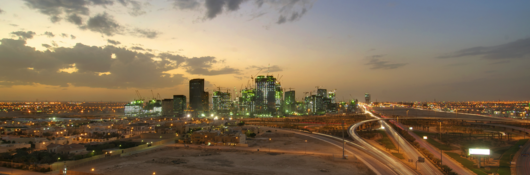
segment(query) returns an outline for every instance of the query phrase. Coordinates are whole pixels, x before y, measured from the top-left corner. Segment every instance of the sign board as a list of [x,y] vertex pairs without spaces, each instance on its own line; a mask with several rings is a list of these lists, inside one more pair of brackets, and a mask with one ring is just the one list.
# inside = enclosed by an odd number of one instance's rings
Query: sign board
[[469,155],[490,155],[490,149],[482,149],[470,148],[469,151]]

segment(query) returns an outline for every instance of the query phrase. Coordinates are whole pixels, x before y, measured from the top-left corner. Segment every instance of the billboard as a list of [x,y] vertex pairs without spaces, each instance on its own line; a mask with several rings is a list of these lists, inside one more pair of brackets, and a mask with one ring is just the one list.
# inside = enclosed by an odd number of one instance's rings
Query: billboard
[[469,155],[490,155],[490,149],[484,149],[470,148],[469,151]]

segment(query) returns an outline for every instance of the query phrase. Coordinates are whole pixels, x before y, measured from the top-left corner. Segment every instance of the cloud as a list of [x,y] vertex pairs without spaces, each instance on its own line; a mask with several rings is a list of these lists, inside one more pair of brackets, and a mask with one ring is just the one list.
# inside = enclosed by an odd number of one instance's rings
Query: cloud
[[200,5],[200,3],[198,1],[194,0],[173,0],[173,8],[181,10],[186,10],[197,9]]
[[[166,58],[164,58],[160,61],[154,61],[155,55],[146,53],[140,53],[124,48],[120,48],[108,45],[103,47],[94,46],[90,46],[79,43],[72,47],[58,47],[51,51],[39,51],[32,47],[26,45],[26,41],[22,40],[6,39],[0,39],[0,85],[6,86],[39,84],[64,87],[69,86],[101,88],[107,88],[111,89],[122,88],[161,88],[172,87],[184,83],[186,78],[179,74],[169,74],[164,72],[177,68],[178,64],[172,65],[161,64],[172,61]],[[165,57],[177,57],[173,55],[167,55]],[[43,44],[43,46],[50,46]]]
[[144,51],[145,49],[141,47],[137,46],[134,46],[130,48],[133,50],[139,50]]
[[83,24],[83,20],[80,16],[76,14],[71,14],[73,15],[68,16],[67,21],[77,25],[79,26]]
[[191,73],[189,74],[208,75],[213,75],[232,74],[239,73],[239,69],[231,68],[227,66],[223,68],[217,70],[213,70],[213,65],[219,62],[215,57],[193,57],[195,58],[190,58],[186,60],[186,72]]
[[279,72],[284,70],[277,65],[267,66],[258,66],[252,65],[254,66],[250,66],[245,69],[249,69],[260,70],[263,72],[267,72],[265,71],[272,72]]
[[289,18],[285,17],[287,16],[281,15],[280,14],[279,20],[278,18],[277,24],[282,24],[286,22],[292,22],[298,20],[307,12],[306,8],[303,8],[301,12],[297,12],[297,11],[291,13]]
[[0,10],[0,14],[2,14],[4,12],[1,8]]
[[45,36],[46,34],[46,36],[51,38],[55,36],[52,32],[50,32],[46,31],[44,34]]
[[65,38],[69,36],[65,33],[63,33],[62,32],[61,37]]
[[42,46],[48,49],[52,48],[52,46],[48,44],[42,44]]
[[18,27],[18,25],[16,24],[9,24],[9,25],[14,27]]
[[71,39],[76,39],[76,36],[72,35],[70,35]]
[[406,63],[395,63],[389,64],[389,61],[383,61],[379,59],[380,57],[381,59],[382,55],[373,55],[376,56],[380,56],[378,57],[369,58],[370,61],[364,65],[368,65],[372,67],[369,69],[385,69],[387,70],[392,69],[396,69],[402,67],[406,65]]
[[469,48],[457,51],[456,52],[437,57],[441,59],[452,58],[456,58],[470,56],[482,56],[483,59],[493,60],[504,59],[511,59],[522,58],[526,57],[530,55],[530,38],[525,38],[527,39],[522,39],[508,43],[495,46],[485,47],[477,47]]
[[[146,14],[146,12],[147,11],[143,10],[143,5],[139,2],[135,0],[118,0],[122,5],[128,7],[130,4],[131,6],[131,8],[128,13],[132,16],[138,16]],[[150,4],[147,2],[145,2],[146,5]]]
[[[59,22],[63,18],[63,14],[67,15],[69,19],[74,15],[82,15],[86,16],[89,15],[89,10],[88,6],[97,6],[97,5],[101,6],[112,5],[114,1],[106,0],[24,0],[26,5],[32,9],[36,9],[41,13],[50,17],[50,20],[54,23]],[[73,21],[68,20],[68,21],[76,24],[77,21]]]
[[121,42],[114,40],[109,39],[107,40],[108,42],[109,43],[113,45],[117,45],[121,44]]
[[116,34],[120,34],[123,28],[123,27],[116,22],[113,18],[113,17],[106,13],[102,13],[95,16],[89,19],[86,26],[82,27],[88,29],[92,31],[107,35],[108,36],[112,36]]
[[159,34],[161,34],[160,32],[148,29],[142,29],[136,28],[130,33],[136,36],[141,37],[152,39],[156,38]]
[[[257,9],[251,9],[252,13],[250,13],[251,18],[249,21],[265,14],[273,14],[278,15],[278,20],[275,22],[278,24],[282,24],[288,22],[293,22],[301,19],[312,6],[315,0],[266,0],[268,1],[260,0],[256,0],[251,5],[257,6]],[[241,9],[243,3],[247,2],[247,0],[207,0],[203,1],[195,0],[172,0],[173,8],[179,10],[188,10],[207,11],[203,19],[213,19],[225,12],[238,11]],[[250,6],[244,6],[246,7],[253,8]],[[275,13],[269,13],[270,11]]]
[[24,40],[30,39],[34,38],[33,37],[36,33],[32,31],[26,31],[28,32],[20,31],[17,31],[10,33],[15,36],[16,36],[20,37],[18,38]]

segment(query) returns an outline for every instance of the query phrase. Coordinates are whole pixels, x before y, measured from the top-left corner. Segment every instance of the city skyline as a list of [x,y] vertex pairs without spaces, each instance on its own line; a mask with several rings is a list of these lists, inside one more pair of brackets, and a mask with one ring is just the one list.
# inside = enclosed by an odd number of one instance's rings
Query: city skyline
[[139,90],[143,96],[150,97],[151,89],[165,99],[181,94],[189,94],[188,81],[197,78],[205,78],[205,89],[210,92],[218,87],[239,89],[258,75],[280,75],[283,89],[294,88],[298,101],[304,92],[313,91],[317,85],[329,90],[337,89],[337,101],[346,101],[351,98],[363,100],[365,93],[371,93],[371,101],[427,101],[526,100],[530,97],[527,70],[530,53],[529,23],[525,22],[530,13],[525,8],[530,2],[502,2],[488,1],[480,3],[464,2],[395,2],[391,1],[371,2],[331,1],[224,1],[164,1],[82,1],[78,4],[46,3],[42,1],[0,1],[0,101],[45,101],[129,101],[136,98],[135,90]]

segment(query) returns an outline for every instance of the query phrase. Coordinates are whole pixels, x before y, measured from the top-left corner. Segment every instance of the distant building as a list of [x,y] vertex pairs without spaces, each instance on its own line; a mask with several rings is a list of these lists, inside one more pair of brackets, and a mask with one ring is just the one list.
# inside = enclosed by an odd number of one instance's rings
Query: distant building
[[165,116],[174,116],[174,104],[173,106],[174,99],[166,99],[162,100],[162,115]]
[[228,92],[215,91],[213,94],[212,100],[213,102],[213,106],[212,110],[219,114],[228,114],[231,106],[231,94]]
[[173,98],[173,114],[177,117],[181,117],[185,114],[186,106],[186,96],[182,95],[174,95]]
[[129,103],[127,103],[124,107],[124,112],[125,116],[132,117],[140,115],[143,111],[143,109],[144,101],[140,100],[136,100]]
[[203,110],[203,106],[204,88],[204,79],[191,79],[189,83],[189,101],[191,110],[196,111],[201,111]]
[[369,104],[371,101],[371,97],[369,93],[365,93],[365,103]]
[[290,91],[285,92],[285,108],[285,112],[288,114],[292,114],[290,113],[296,112],[296,110],[295,91],[292,90]]

